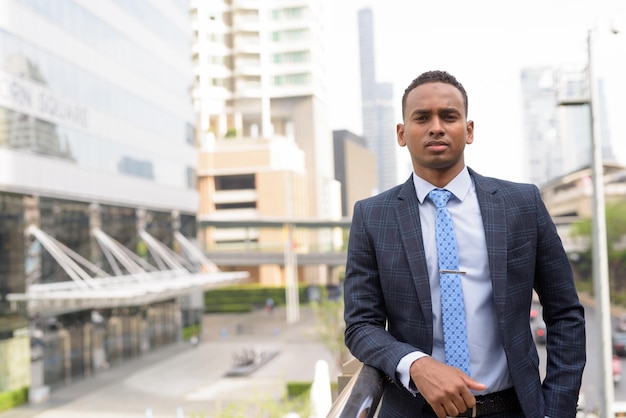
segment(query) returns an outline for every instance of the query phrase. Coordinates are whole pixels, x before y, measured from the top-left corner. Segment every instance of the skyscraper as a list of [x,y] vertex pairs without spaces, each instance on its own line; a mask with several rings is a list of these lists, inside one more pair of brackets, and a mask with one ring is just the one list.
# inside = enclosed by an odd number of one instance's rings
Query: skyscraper
[[542,184],[562,174],[564,169],[563,154],[561,150],[561,145],[556,90],[554,83],[554,71],[550,68],[524,69],[521,74],[523,119],[525,136],[524,145],[526,163],[525,164],[525,176],[527,181],[537,184]]
[[377,156],[378,168],[378,181],[379,191],[383,191],[398,184],[395,128],[393,86],[389,83],[378,83],[376,76],[375,37],[372,8],[365,8],[358,11],[359,48],[360,56],[361,89],[362,109],[363,135],[370,150]]
[[[587,101],[587,82],[584,70],[578,67],[562,66],[557,69],[548,67],[526,68],[521,73],[523,119],[524,123],[524,147],[526,154],[526,180],[536,184],[542,185],[559,177],[591,165],[591,138],[590,111]],[[604,91],[604,79],[598,81],[598,99],[601,118],[596,123],[600,124],[602,136],[603,160],[608,161],[615,161],[611,140]]]

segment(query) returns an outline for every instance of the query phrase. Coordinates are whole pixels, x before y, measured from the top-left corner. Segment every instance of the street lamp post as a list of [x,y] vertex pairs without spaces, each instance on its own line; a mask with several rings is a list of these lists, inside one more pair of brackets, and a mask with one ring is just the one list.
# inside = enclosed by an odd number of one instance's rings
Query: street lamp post
[[294,225],[291,223],[287,225],[287,235],[285,253],[285,263],[284,263],[286,283],[285,289],[286,293],[286,313],[287,323],[291,324],[297,322],[300,318],[298,286],[297,269],[297,257],[294,242]]
[[[284,258],[285,280],[286,304],[286,313],[287,323],[291,324],[296,322],[300,319],[299,296],[298,289],[297,266],[297,255],[295,249],[294,228],[294,224],[290,222],[286,227],[286,241]],[[293,172],[287,172],[286,198],[287,216],[292,217],[294,212],[293,208],[294,200],[294,195],[293,191],[294,185]]]
[[560,106],[577,105],[587,105],[589,109],[592,156],[591,166],[592,170],[592,202],[593,206],[592,233],[593,279],[599,333],[600,337],[600,380],[599,384],[600,396],[600,418],[615,418],[613,409],[614,395],[612,360],[612,345],[611,322],[609,287],[606,225],[604,182],[604,172],[598,99],[594,81],[593,54],[594,33],[598,29],[589,29],[587,35],[587,56],[586,79],[587,91],[584,97],[572,98],[559,98],[558,102]]
[[600,418],[614,418],[613,408],[614,396],[612,369],[612,349],[610,304],[608,270],[607,241],[605,210],[604,177],[604,172],[599,112],[596,87],[594,83],[592,67],[593,59],[593,30],[589,28],[587,38],[587,73],[589,93],[590,120],[591,126],[592,158],[593,204],[593,271],[594,287],[601,339],[601,370],[600,395],[601,405]]

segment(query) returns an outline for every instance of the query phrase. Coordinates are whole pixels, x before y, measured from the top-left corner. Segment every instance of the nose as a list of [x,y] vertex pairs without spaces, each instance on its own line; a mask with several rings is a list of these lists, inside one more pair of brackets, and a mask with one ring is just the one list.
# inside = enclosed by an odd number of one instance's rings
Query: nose
[[443,125],[441,124],[441,120],[437,117],[433,117],[435,118],[432,118],[432,123],[429,130],[429,136],[442,136],[444,132],[443,129]]

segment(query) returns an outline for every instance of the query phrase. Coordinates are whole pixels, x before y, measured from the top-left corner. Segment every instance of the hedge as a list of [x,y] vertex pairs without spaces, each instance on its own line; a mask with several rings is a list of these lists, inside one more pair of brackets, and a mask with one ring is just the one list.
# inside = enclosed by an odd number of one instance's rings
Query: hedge
[[[204,296],[206,313],[225,313],[250,312],[256,309],[263,308],[268,298],[272,298],[276,306],[282,306],[286,305],[285,286],[266,286],[258,284],[244,284],[242,285],[235,285],[212,290],[205,292]],[[307,286],[299,286],[298,290],[300,301],[306,301],[306,292]]]
[[287,382],[286,387],[287,385],[287,395],[290,399],[296,397],[306,394],[308,395],[312,386],[312,382],[308,381],[294,381],[290,382]]
[[0,393],[0,412],[11,409],[20,405],[25,404],[28,400],[28,388],[23,388],[18,390]]
[[[288,398],[292,399],[301,396],[309,396],[312,386],[313,382],[309,381],[291,381],[286,383],[287,393]],[[330,384],[331,393],[333,397],[333,403],[337,396],[338,384],[336,381],[331,381]]]

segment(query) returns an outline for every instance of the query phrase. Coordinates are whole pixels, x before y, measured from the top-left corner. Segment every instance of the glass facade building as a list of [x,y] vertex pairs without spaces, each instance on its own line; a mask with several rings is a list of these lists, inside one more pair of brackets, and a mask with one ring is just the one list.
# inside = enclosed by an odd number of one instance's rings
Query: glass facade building
[[[11,304],[9,294],[25,294],[30,286],[75,280],[52,253],[27,231],[32,225],[111,276],[120,270],[98,246],[92,234],[96,228],[149,263],[155,261],[137,231],[146,231],[165,246],[175,250],[175,233],[194,240],[196,232],[195,217],[199,203],[195,180],[197,157],[193,109],[190,93],[193,80],[188,2],[181,0],[128,1],[124,0],[5,0],[0,3],[0,315],[0,393],[27,387],[52,387],[78,376],[88,375],[108,365],[178,339],[182,318],[189,318],[188,312],[181,314],[181,299],[164,297],[147,305],[129,303],[95,309],[59,307],[28,311],[23,304]],[[15,362],[17,352],[30,353],[29,363]]]

